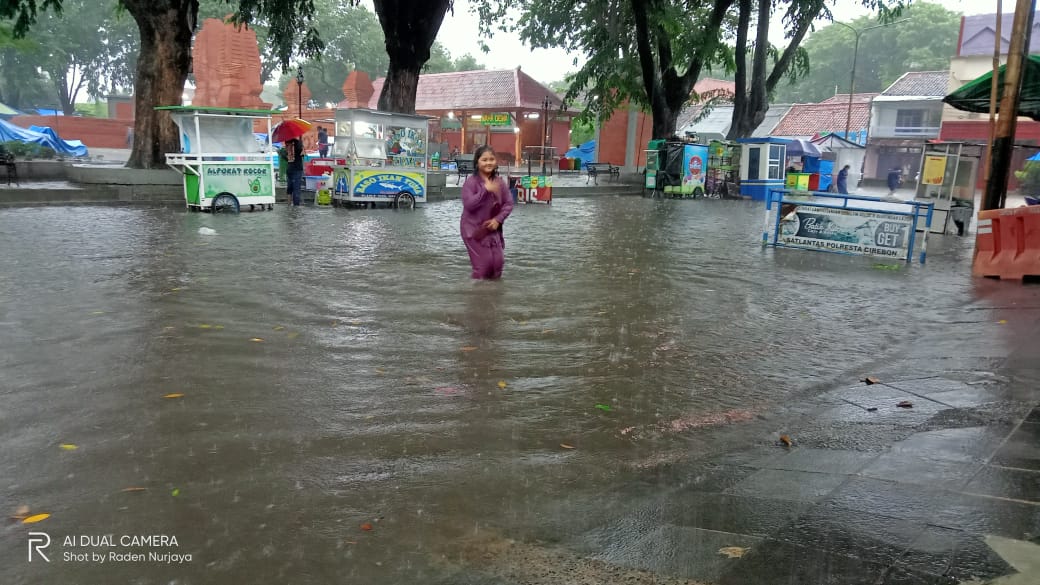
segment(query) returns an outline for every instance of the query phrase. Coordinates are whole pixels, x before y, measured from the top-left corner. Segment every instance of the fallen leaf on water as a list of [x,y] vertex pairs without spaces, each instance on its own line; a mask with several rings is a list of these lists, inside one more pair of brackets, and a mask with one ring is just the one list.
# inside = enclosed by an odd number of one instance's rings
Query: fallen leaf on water
[[793,442],[791,438],[787,435],[780,435],[779,439],[781,443],[788,447],[789,447],[793,446]]
[[361,321],[359,320],[352,320],[351,323],[352,325],[357,326],[361,324]]
[[561,448],[566,449],[575,449],[575,447],[571,445],[563,443],[561,443],[560,446]]
[[597,404],[596,403],[595,408],[599,409],[605,412],[609,412],[611,411],[611,407],[609,405],[605,404]]
[[219,330],[223,330],[225,326],[221,325],[216,325],[212,327],[214,328],[212,329]]
[[874,269],[885,270],[898,270],[900,267],[897,265],[879,263],[874,265]]
[[354,545],[358,544],[357,541],[345,541],[346,544],[350,545]]
[[555,332],[557,330],[555,329],[544,329],[542,332],[542,334],[546,334]]
[[200,324],[199,323],[198,328],[203,329],[212,329],[213,327],[213,325],[209,324]]
[[142,487],[128,487],[121,490],[121,492],[127,493],[134,492],[138,492],[147,491],[148,488]]
[[300,333],[298,332],[291,332],[286,336],[290,339],[295,339],[299,337]]
[[479,349],[475,346],[463,346],[460,351],[466,352],[470,352]]
[[725,547],[718,550],[719,554],[725,555],[729,558],[740,558],[746,554],[751,548],[737,547]]
[[498,387],[502,389],[504,389],[507,387],[507,383],[504,381],[499,381],[497,384]]
[[60,444],[60,448],[64,450],[70,451],[78,449],[78,446],[74,444]]
[[283,326],[276,326],[272,329],[275,331],[281,331],[285,329],[285,327]]
[[375,373],[379,375],[384,375],[386,372],[386,370],[382,368],[375,368]]
[[868,376],[863,381],[868,385],[880,384],[880,381],[878,378],[872,376]]
[[183,289],[179,288],[181,287],[176,287],[171,289],[171,292],[177,292]]
[[105,314],[105,311],[95,311],[91,312],[91,315],[100,315]]
[[620,430],[620,434],[623,436],[627,436],[630,433],[635,430],[635,426],[629,426],[631,427],[627,427]]
[[371,531],[374,529],[373,528],[372,524],[368,523],[364,523],[360,525],[360,529],[364,531]]
[[181,398],[185,395],[182,393],[171,393],[163,396],[165,397],[163,398],[170,399],[174,399]]
[[42,513],[23,518],[22,522],[26,524],[35,523],[42,521],[50,517],[50,513]]
[[912,402],[908,401],[902,401],[897,404],[897,407],[902,408],[913,408],[913,406]]
[[878,408],[876,407],[868,407],[866,410],[869,412],[874,412],[878,410]]
[[1001,320],[997,322],[1000,324],[1007,324],[1007,320]]
[[261,343],[265,341],[263,338],[255,337],[253,338],[251,338],[250,341],[253,342]]
[[179,488],[176,488],[171,491],[171,495],[174,497],[178,497],[180,495],[180,491]]

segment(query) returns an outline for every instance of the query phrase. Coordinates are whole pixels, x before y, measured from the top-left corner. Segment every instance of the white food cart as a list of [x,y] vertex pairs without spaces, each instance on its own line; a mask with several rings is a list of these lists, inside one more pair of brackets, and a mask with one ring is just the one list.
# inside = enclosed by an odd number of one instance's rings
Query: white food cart
[[[269,139],[271,132],[271,111],[263,110],[185,106],[163,106],[155,109],[169,111],[180,132],[181,152],[166,154],[166,164],[183,175],[185,200],[189,210],[238,212],[241,208],[271,210],[275,202],[275,178],[274,155]],[[253,131],[255,119],[266,120],[268,141],[258,141]]]
[[335,134],[332,157],[345,159],[347,164],[333,166],[332,193],[334,204],[373,206],[382,203],[398,208],[410,208],[427,200],[427,175],[428,117],[384,112],[365,109],[338,109],[335,116]]

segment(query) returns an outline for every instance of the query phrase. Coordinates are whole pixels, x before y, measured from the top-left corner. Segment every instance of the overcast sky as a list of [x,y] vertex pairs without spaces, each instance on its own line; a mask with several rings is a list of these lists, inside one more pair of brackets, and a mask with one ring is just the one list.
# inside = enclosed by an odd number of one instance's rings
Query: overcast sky
[[[573,63],[576,56],[581,60],[581,55],[569,55],[563,50],[531,50],[514,37],[499,33],[489,41],[490,53],[482,53],[478,45],[477,17],[469,12],[469,0],[455,0],[454,16],[448,14],[439,33],[438,40],[445,45],[454,57],[470,52],[490,69],[505,69],[521,66],[523,70],[539,81],[547,83],[562,79],[567,73],[578,69]],[[966,15],[992,13],[996,12],[996,0],[928,0],[942,5],[951,10],[960,11]],[[842,15],[842,20],[849,20],[869,13],[858,0],[838,0],[835,13]],[[782,42],[784,34],[783,26],[777,18],[777,23],[771,30],[771,38],[776,42]],[[1013,11],[1014,3],[1006,0],[1003,8],[1008,12]],[[372,9],[371,0],[364,0],[368,7]]]

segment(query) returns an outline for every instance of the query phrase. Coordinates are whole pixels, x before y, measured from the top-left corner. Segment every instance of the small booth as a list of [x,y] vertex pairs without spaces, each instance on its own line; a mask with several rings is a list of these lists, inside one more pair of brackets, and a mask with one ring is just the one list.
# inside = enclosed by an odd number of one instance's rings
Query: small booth
[[275,202],[275,177],[274,154],[269,143],[259,143],[254,133],[254,120],[265,120],[267,127],[267,137],[271,134],[271,111],[263,110],[185,106],[162,106],[155,109],[169,111],[180,132],[181,152],[166,154],[166,164],[183,176],[185,200],[189,211],[224,211],[237,212],[247,205],[249,210],[271,210]]
[[741,196],[757,200],[765,201],[770,190],[784,188],[784,165],[786,161],[786,147],[789,141],[785,139],[770,137],[746,138],[736,140],[741,149],[740,162],[740,192]]
[[658,168],[655,179],[655,190],[664,193],[665,197],[680,198],[694,198],[703,197],[705,193],[705,185],[708,169],[708,149],[707,145],[675,140],[668,140],[659,151],[657,162]]
[[973,164],[962,164],[965,144],[954,142],[929,142],[923,147],[921,169],[916,187],[915,201],[933,203],[935,208],[935,220],[930,227],[933,233],[944,234],[954,231],[963,234],[967,229],[974,207],[975,168]]
[[371,206],[381,203],[397,208],[411,208],[427,200],[427,178],[428,168],[427,153],[429,130],[428,117],[354,108],[336,109],[335,120],[335,140],[332,146],[332,159],[344,160],[345,164],[332,166],[332,199],[334,204],[345,204]]

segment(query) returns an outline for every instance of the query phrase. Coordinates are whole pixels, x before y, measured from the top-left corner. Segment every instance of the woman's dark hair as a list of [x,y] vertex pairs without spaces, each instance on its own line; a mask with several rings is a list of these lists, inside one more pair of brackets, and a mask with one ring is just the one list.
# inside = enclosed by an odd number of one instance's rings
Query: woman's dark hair
[[[477,148],[474,155],[473,162],[473,175],[479,175],[479,160],[484,153],[489,152],[496,154],[490,145],[484,144]],[[496,165],[496,167],[489,178],[494,179],[498,177],[498,170]]]

